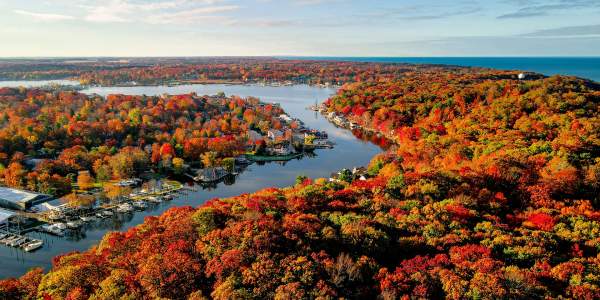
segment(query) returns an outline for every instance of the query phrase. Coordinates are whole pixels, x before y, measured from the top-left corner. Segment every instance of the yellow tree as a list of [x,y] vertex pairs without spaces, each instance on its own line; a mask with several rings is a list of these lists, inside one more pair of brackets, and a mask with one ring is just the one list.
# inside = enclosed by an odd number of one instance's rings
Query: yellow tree
[[88,190],[92,188],[94,184],[94,180],[90,174],[89,171],[80,171],[77,178],[77,183],[79,187],[79,189],[84,190]]
[[215,166],[216,164],[217,153],[213,151],[208,151],[210,152],[206,152],[201,155],[201,161],[203,164],[205,168],[207,168]]
[[89,195],[84,195],[73,193],[72,193],[62,198],[62,201],[68,204],[73,207],[90,206],[95,202],[95,198],[93,196]]
[[104,187],[104,192],[107,198],[108,198],[112,201],[113,201],[124,195],[131,193],[131,188],[127,187],[123,187],[116,185],[110,184],[106,184]]
[[176,157],[172,159],[172,164],[174,171],[176,174],[180,174],[183,173],[184,167],[184,160],[181,158]]

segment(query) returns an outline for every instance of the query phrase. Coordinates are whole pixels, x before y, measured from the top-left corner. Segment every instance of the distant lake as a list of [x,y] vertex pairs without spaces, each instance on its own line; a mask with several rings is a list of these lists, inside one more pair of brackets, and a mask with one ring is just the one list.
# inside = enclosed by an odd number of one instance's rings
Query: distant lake
[[600,81],[600,57],[283,57],[281,58],[316,60],[331,60],[344,61],[367,62],[392,63],[431,64],[451,65],[471,67],[482,67],[505,70],[518,70],[535,72],[550,76],[558,74],[576,76],[589,79],[596,81]]
[[348,130],[335,127],[319,114],[305,109],[310,105],[324,100],[337,91],[329,88],[320,88],[303,85],[276,87],[253,85],[183,85],[174,87],[160,86],[113,87],[96,87],[81,91],[89,94],[94,93],[105,95],[115,93],[144,95],[179,94],[195,92],[199,95],[214,94],[222,91],[228,95],[249,96],[259,97],[263,102],[278,102],[293,117],[303,120],[308,127],[327,131],[331,140],[337,144],[334,149],[316,150],[314,156],[297,159],[284,163],[267,163],[263,165],[254,164],[236,177],[235,182],[219,183],[216,187],[205,189],[196,185],[197,191],[181,196],[170,202],[164,202],[153,208],[142,212],[124,215],[119,214],[112,219],[86,225],[87,227],[81,234],[62,238],[34,232],[29,235],[45,240],[44,247],[33,253],[28,253],[8,247],[0,246],[0,278],[20,276],[33,267],[39,266],[49,270],[52,257],[73,251],[84,251],[100,241],[108,231],[124,231],[143,222],[145,217],[159,215],[171,207],[188,205],[196,207],[215,197],[230,197],[252,192],[269,187],[283,187],[294,185],[297,175],[305,175],[312,178],[329,177],[331,173],[344,168],[367,165],[373,156],[382,151],[380,147],[364,139],[359,139]]

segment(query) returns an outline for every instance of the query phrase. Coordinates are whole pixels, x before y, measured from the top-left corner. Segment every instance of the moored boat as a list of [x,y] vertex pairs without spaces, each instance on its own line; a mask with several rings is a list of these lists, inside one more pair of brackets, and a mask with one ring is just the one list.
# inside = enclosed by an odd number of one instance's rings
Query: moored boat
[[134,209],[132,205],[128,203],[124,203],[124,204],[119,205],[116,210],[117,212],[122,213],[128,213],[133,211]]
[[135,208],[141,210],[143,210],[147,208],[147,204],[143,201],[135,201],[132,203]]
[[22,246],[24,247],[22,247],[24,251],[29,252],[36,250],[42,247],[43,245],[43,241],[39,240],[34,240],[32,241],[27,243]]
[[72,229],[76,229],[82,226],[82,221],[78,220],[72,220],[74,221],[69,221],[66,223],[67,227]]
[[82,216],[80,217],[81,221],[86,222],[91,222],[95,221],[96,218],[94,216],[90,215],[91,216]]

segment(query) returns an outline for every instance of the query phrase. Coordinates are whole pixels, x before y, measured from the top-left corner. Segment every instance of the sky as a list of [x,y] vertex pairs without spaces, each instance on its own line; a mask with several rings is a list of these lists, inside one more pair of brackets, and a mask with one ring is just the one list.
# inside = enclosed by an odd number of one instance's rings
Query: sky
[[600,56],[600,0],[466,0],[444,1],[414,0],[131,0],[0,0],[0,57],[134,56],[392,56]]

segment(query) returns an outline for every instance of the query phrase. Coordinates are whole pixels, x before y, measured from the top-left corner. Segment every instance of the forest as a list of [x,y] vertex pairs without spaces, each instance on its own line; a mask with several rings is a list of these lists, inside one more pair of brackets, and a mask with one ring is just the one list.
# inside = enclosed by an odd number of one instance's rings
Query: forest
[[[200,207],[174,207],[159,217],[148,217],[144,223],[125,232],[112,232],[88,251],[55,257],[51,271],[35,269],[20,278],[0,281],[0,297],[31,299],[137,299],[141,298],[232,299],[440,299],[600,299],[600,102],[599,84],[571,77],[532,78],[518,81],[514,73],[451,71],[411,72],[399,77],[362,80],[347,84],[326,102],[326,108],[394,141],[396,145],[370,161],[367,178],[358,179],[350,173],[335,180],[299,177],[294,187],[272,188],[227,199],[213,199]],[[177,134],[157,136],[157,126],[169,126],[161,118],[181,119],[180,113],[186,115],[180,127],[187,129],[187,105],[200,105],[191,97],[172,101],[183,108],[169,112],[169,102],[156,98],[108,99],[103,110],[85,110],[86,104],[95,100],[69,93],[67,106],[41,105],[58,97],[32,97],[0,115],[1,124],[32,124],[28,126],[5,126],[4,153],[26,152],[51,142],[44,135],[57,135],[64,144],[44,146],[49,149],[99,145],[80,134],[82,130],[100,130],[95,126],[74,126],[99,117],[98,127],[115,126],[122,135],[105,137],[127,144],[159,144],[177,139]],[[219,131],[216,125],[196,130],[209,137]],[[2,98],[3,105],[22,94],[12,90]],[[150,130],[140,125],[130,132],[131,122],[144,124],[150,116]],[[140,107],[141,118],[130,118],[131,107]],[[5,141],[18,134],[20,143]],[[32,118],[31,111],[46,112]],[[152,113],[157,105],[164,113]]]
[[[123,85],[151,85],[197,83],[272,83],[319,84],[342,85],[347,83],[397,79],[407,76],[413,76],[424,73],[450,72],[456,74],[476,74],[481,73],[490,74],[490,69],[434,65],[420,65],[400,63],[371,63],[363,62],[302,60],[269,58],[240,58],[130,58],[126,60],[106,59],[94,59],[79,61],[55,60],[0,62],[0,79],[20,80],[27,79],[70,79],[78,81],[84,85],[118,86]],[[518,73],[513,71],[496,71],[493,76],[517,78]],[[536,74],[529,74],[534,77],[541,77]]]
[[79,171],[86,171],[87,180],[102,182],[139,176],[143,172],[153,170],[159,173],[181,173],[186,165],[202,161],[210,163],[245,152],[248,141],[247,136],[250,129],[266,135],[271,128],[280,129],[282,125],[279,116],[284,112],[279,106],[262,103],[256,98],[243,99],[238,97],[185,95],[144,96],[110,95],[105,98],[95,95],[90,96],[72,91],[57,91],[44,89],[0,88],[0,181],[10,187],[26,189],[59,196],[69,193]]

